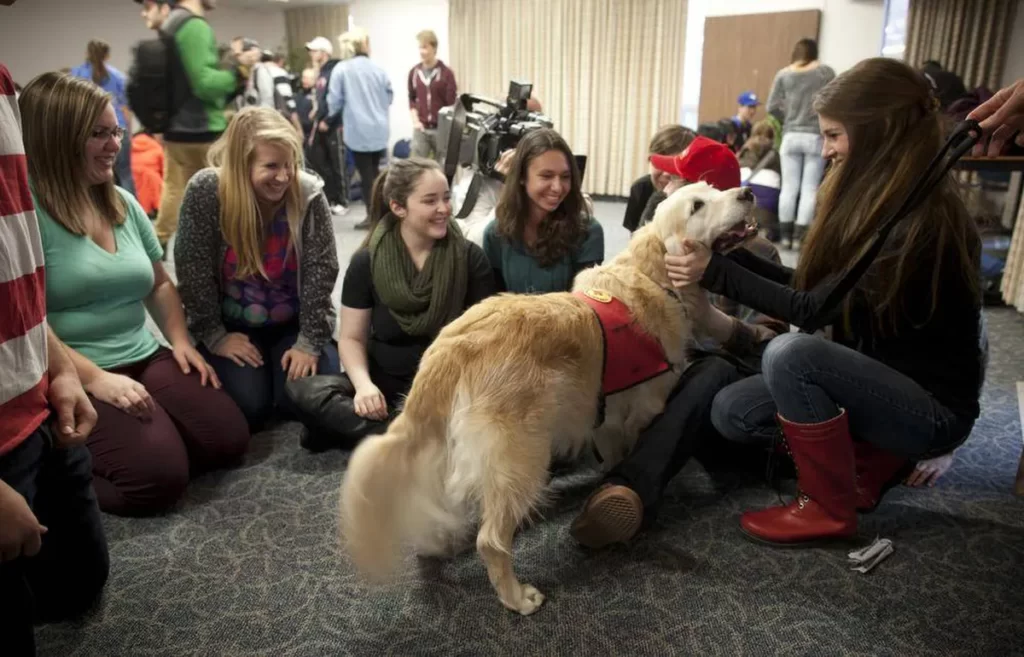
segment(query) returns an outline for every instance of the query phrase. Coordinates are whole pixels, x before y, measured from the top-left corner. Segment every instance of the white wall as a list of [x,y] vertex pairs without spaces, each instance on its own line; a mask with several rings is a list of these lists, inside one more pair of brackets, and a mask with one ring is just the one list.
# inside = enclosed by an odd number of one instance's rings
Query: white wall
[[438,56],[447,63],[449,50],[448,35],[448,0],[356,0],[350,3],[350,25],[364,28],[370,33],[371,58],[387,71],[394,90],[394,101],[390,111],[391,144],[398,140],[412,138],[412,122],[410,117],[407,90],[407,80],[410,69],[420,61],[416,34],[425,29],[433,30],[437,34],[439,42]]
[[1001,85],[1006,86],[1024,77],[1024,0],[1019,0],[1014,23],[1012,28]]
[[[84,61],[86,45],[94,37],[111,43],[111,65],[124,71],[130,67],[133,45],[154,35],[146,28],[140,16],[140,6],[128,0],[23,0],[10,7],[0,7],[0,59],[10,70],[15,80],[23,85],[36,76],[47,71],[76,66]],[[280,9],[243,9],[222,8],[210,13],[209,20],[220,42],[228,42],[233,35],[244,35],[257,39],[265,47],[274,49],[285,44],[284,14]]]

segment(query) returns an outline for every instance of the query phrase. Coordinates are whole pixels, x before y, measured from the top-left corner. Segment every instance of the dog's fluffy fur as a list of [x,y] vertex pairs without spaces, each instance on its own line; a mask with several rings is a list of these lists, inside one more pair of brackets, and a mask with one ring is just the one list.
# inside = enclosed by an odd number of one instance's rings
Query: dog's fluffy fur
[[608,264],[580,272],[573,289],[603,289],[624,302],[640,327],[658,340],[673,367],[669,372],[608,398],[604,424],[595,432],[603,362],[602,332],[594,313],[584,302],[568,293],[496,296],[479,303],[443,329],[424,355],[402,412],[384,435],[368,437],[353,453],[341,489],[340,527],[344,543],[360,572],[378,580],[396,569],[406,544],[421,555],[449,555],[468,543],[475,528],[477,549],[503,605],[527,616],[538,609],[545,597],[531,585],[520,583],[512,570],[511,551],[515,530],[543,498],[552,457],[577,455],[594,440],[608,466],[626,456],[640,432],[660,411],[686,365],[685,352],[693,328],[698,288],[673,291],[663,265],[666,251],[677,252],[684,236],[711,245],[744,223],[753,205],[748,190],[720,192],[700,182],[683,188],[661,203],[652,223],[636,232],[627,249]]

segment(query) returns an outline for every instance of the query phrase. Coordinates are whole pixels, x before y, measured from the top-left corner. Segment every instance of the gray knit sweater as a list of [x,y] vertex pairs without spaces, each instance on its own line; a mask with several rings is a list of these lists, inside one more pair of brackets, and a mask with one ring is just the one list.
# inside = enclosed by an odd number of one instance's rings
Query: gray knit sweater
[[776,74],[767,104],[767,112],[782,116],[783,133],[797,132],[818,134],[819,130],[818,117],[813,108],[813,100],[818,91],[835,77],[835,72],[831,67],[822,64],[814,68],[805,70],[794,70],[790,67],[784,68]]
[[[218,172],[211,167],[197,173],[188,184],[181,207],[178,233],[174,252],[179,292],[184,305],[190,331],[194,338],[212,350],[227,333],[221,314],[222,282],[221,269],[227,249],[219,224]],[[294,347],[317,356],[334,333],[335,317],[331,296],[339,270],[329,205],[322,190],[323,182],[317,177],[304,171],[299,174],[304,204],[296,252],[298,263],[299,313],[299,336]]]

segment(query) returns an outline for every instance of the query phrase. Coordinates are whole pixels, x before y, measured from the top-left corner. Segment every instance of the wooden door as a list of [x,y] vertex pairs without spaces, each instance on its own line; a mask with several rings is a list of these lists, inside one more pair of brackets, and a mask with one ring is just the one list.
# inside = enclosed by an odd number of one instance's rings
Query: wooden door
[[788,65],[796,42],[803,38],[818,39],[821,12],[817,10],[711,17],[705,20],[702,64],[701,87],[698,115],[699,122],[703,123],[734,116],[737,105],[736,100],[740,93],[752,89],[762,102],[754,121],[764,118],[765,107],[774,77],[778,70]]

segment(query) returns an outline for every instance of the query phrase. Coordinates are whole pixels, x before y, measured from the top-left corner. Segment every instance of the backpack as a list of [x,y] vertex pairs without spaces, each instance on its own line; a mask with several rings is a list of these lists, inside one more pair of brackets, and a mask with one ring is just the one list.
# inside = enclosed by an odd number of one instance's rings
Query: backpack
[[[290,119],[291,115],[297,110],[292,87],[292,80],[285,70],[275,67],[270,67],[263,63],[258,66],[270,74],[273,86],[273,98],[274,108],[286,118]],[[251,76],[252,82],[246,101],[250,105],[260,105],[260,94],[259,83],[260,77],[258,69],[254,69]]]
[[173,26],[174,32],[158,31],[158,38],[141,42],[135,47],[133,62],[129,72],[129,80],[126,91],[129,108],[147,131],[154,134],[162,134],[169,131],[172,119],[186,101],[190,92],[187,78],[177,51],[174,34],[186,21],[196,17],[191,15]]

